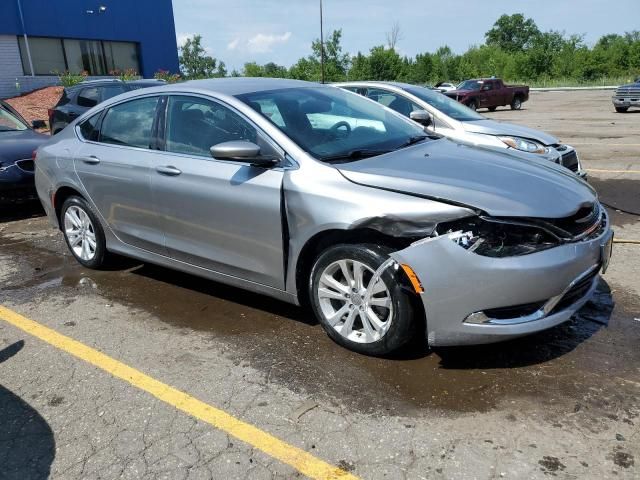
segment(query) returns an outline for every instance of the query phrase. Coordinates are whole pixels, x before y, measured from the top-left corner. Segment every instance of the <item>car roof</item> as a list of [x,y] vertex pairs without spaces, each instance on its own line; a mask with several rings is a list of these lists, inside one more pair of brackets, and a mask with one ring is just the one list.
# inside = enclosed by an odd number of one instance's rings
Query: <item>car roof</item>
[[254,77],[232,77],[230,78],[222,78],[198,80],[193,80],[177,84],[181,87],[191,87],[197,89],[214,91],[220,93],[233,96],[264,91],[291,88],[306,88],[322,85],[318,83],[296,80],[274,78]]
[[394,81],[353,81],[351,82],[340,82],[336,83],[337,86],[362,85],[370,85],[387,86],[391,86],[405,90],[409,88],[416,88],[416,87],[428,89],[430,88],[421,85],[417,85],[406,83]]
[[161,79],[139,79],[137,80],[129,80],[124,82],[127,84],[134,84],[141,85],[148,84],[152,85],[159,84],[163,84],[167,83],[165,80]]

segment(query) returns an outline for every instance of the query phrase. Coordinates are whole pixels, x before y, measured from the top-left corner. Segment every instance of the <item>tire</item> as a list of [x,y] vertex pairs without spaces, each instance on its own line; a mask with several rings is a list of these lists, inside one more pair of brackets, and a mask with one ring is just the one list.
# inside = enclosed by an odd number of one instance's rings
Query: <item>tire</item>
[[629,107],[615,107],[616,112],[620,113],[624,113],[627,112]]
[[70,252],[79,263],[88,268],[99,269],[107,264],[108,253],[106,249],[106,242],[104,232],[98,218],[89,205],[84,199],[78,196],[71,196],[65,200],[62,207],[59,220],[65,241]]
[[514,98],[511,103],[510,108],[513,110],[520,110],[522,106],[522,101],[520,97],[514,97]]
[[[385,270],[380,278],[379,288],[371,295],[378,305],[372,305],[363,298],[366,288],[371,282],[374,273],[388,258],[388,250],[376,245],[356,244],[358,245],[342,244],[328,248],[317,259],[312,269],[309,284],[309,297],[315,314],[327,334],[337,343],[349,349],[362,354],[378,356],[392,354],[408,344],[414,336],[420,323],[414,314],[412,294],[401,285],[397,272],[391,268]],[[348,282],[345,276],[343,266],[354,281]],[[358,269],[362,274],[362,281],[356,283]],[[371,312],[377,320],[377,324],[369,320]],[[346,284],[352,285],[350,290]]]
[[493,107],[488,107],[488,109],[491,113],[492,112],[496,111],[497,107],[495,106],[491,106]]
[[467,106],[472,109],[472,110],[477,111],[479,107],[477,100],[473,100],[469,102]]

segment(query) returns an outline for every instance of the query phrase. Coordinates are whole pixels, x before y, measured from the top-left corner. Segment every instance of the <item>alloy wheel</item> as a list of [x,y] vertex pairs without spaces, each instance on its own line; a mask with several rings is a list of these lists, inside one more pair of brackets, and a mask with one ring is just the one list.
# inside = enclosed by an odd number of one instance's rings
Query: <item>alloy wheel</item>
[[64,217],[64,232],[70,248],[77,257],[84,261],[90,261],[95,257],[97,244],[95,230],[94,226],[89,216],[85,210],[78,206],[72,205],[66,211]]
[[388,332],[393,316],[393,303],[389,289],[381,278],[376,278],[374,270],[361,262],[348,259],[336,261],[327,266],[321,275],[317,288],[317,295],[320,308],[326,322],[343,337],[356,343],[372,343],[378,341]]

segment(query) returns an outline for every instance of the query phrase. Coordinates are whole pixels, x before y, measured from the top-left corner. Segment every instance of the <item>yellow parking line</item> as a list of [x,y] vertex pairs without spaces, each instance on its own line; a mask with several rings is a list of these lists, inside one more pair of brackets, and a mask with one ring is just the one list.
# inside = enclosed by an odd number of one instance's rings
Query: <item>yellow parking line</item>
[[92,365],[152,395],[162,401],[229,434],[274,458],[289,465],[310,478],[328,480],[328,479],[355,480],[357,477],[316,457],[301,449],[291,445],[250,424],[242,421],[227,413],[157,380],[84,344],[42,325],[0,305],[0,318],[31,335]]
[[597,169],[587,168],[589,169],[585,169],[590,172],[609,173],[629,173],[640,174],[640,170],[617,170],[601,169]]

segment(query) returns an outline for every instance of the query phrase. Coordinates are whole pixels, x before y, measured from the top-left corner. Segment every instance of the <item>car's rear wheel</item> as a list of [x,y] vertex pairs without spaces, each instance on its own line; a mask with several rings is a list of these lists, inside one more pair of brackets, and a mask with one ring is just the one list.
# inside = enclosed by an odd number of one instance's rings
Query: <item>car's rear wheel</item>
[[624,113],[627,112],[629,107],[615,107],[616,112],[620,113]]
[[414,315],[413,300],[410,293],[403,288],[399,280],[398,273],[392,268],[386,268],[378,278],[375,271],[389,258],[385,249],[374,245],[352,245],[344,244],[329,248],[320,255],[312,269],[310,283],[310,296],[313,309],[322,326],[331,338],[339,344],[357,352],[372,355],[387,355],[405,346],[412,338],[417,327],[418,322]]
[[522,101],[520,97],[515,97],[512,101],[510,106],[512,110],[520,110],[522,106]]
[[105,237],[104,232],[98,219],[88,204],[82,197],[72,196],[65,200],[62,207],[60,220],[65,240],[70,251],[77,261],[87,268],[98,269],[104,265],[107,254]]

